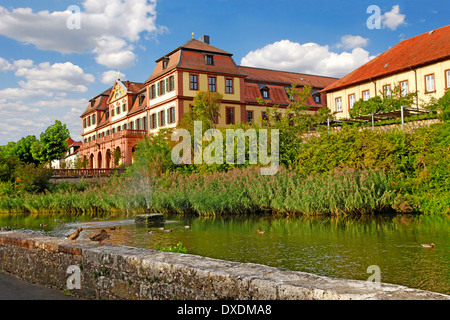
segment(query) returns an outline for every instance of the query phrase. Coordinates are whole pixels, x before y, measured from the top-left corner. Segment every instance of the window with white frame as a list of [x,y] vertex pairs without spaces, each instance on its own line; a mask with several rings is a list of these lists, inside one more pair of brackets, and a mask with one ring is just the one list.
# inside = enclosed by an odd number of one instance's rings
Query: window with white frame
[[340,97],[335,99],[336,110],[337,112],[341,112],[342,110],[342,98]]
[[349,94],[349,108],[352,109],[356,101],[356,97],[355,94],[351,94],[350,96]]
[[362,96],[363,94],[363,99],[364,101],[368,101],[370,98],[370,91],[368,90],[364,91],[363,90]]
[[383,91],[385,99],[390,99],[392,97],[391,86],[390,84],[388,85],[383,86]]
[[408,81],[404,81],[400,82],[400,84],[401,96],[404,97],[408,95],[409,93],[409,85]]
[[425,76],[425,80],[426,92],[435,92],[435,79],[434,74],[430,74]]

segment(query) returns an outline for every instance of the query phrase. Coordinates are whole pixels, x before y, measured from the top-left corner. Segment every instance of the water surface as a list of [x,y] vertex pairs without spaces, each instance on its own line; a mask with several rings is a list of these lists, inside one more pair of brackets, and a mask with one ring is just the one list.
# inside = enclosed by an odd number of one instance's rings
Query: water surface
[[[15,230],[60,237],[64,237],[81,225],[84,229],[80,239],[87,239],[104,228],[112,237],[104,242],[130,246],[154,249],[158,246],[165,248],[181,242],[189,253],[226,260],[264,264],[286,270],[302,271],[332,277],[365,280],[372,274],[367,273],[367,268],[372,265],[376,265],[381,269],[381,282],[393,283],[426,290],[450,294],[450,220],[445,217],[417,216],[402,215],[398,216],[381,216],[354,218],[245,216],[239,217],[209,218],[186,216],[167,216],[164,226],[173,232],[162,232],[157,225],[152,227],[135,225],[133,217],[118,216],[93,218],[88,216],[64,216],[2,215],[0,219],[0,226],[9,225]],[[433,243],[437,246],[433,249],[423,249],[421,243]],[[258,229],[263,230],[264,234],[258,233]],[[186,224],[192,228],[186,229]]]

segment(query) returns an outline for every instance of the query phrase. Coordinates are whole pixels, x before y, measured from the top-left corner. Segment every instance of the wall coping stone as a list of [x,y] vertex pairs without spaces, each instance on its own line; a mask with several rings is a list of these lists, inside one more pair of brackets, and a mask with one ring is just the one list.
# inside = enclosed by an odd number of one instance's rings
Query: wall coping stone
[[[371,286],[367,281],[332,278],[298,271],[284,271],[276,268],[258,264],[227,261],[189,254],[173,253],[104,243],[100,245],[96,242],[85,240],[75,242],[66,239],[8,231],[0,233],[0,270],[30,281],[65,290],[67,277],[66,270],[69,265],[82,265],[82,290],[73,290],[74,295],[85,298],[122,299],[190,299],[210,300],[217,299],[267,300],[333,300],[337,299],[376,300],[450,300],[450,296],[393,284],[382,283],[378,286]],[[93,273],[108,269],[108,274],[94,277]],[[29,263],[31,271],[25,270],[24,263]],[[37,271],[32,271],[33,266]]]

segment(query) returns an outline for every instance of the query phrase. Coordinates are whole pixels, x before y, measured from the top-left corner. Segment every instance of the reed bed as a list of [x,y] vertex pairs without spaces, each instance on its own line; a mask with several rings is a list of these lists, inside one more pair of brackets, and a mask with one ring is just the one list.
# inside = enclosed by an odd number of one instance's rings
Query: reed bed
[[371,214],[390,211],[394,202],[395,192],[391,188],[391,178],[386,173],[379,171],[358,171],[354,170],[338,171],[325,175],[301,176],[282,168],[278,174],[273,176],[261,176],[259,168],[253,167],[242,169],[234,169],[227,172],[218,172],[210,174],[192,174],[188,175],[172,172],[162,179],[153,192],[151,205],[154,210],[165,213],[176,213],[180,214],[191,213],[205,216],[231,214],[244,214],[270,211],[275,213],[307,215],[346,215]]

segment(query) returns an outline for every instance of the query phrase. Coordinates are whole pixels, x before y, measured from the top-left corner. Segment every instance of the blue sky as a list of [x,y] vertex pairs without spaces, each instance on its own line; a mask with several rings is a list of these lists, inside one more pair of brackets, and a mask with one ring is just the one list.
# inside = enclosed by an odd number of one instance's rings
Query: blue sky
[[[81,139],[81,115],[89,99],[111,86],[119,69],[125,79],[143,83],[153,71],[155,60],[191,39],[192,31],[197,39],[205,34],[210,36],[212,45],[232,53],[236,64],[337,77],[341,77],[403,40],[449,24],[450,11],[447,0],[421,1],[417,0],[389,1],[380,0],[362,1],[324,0],[320,1],[304,0],[295,1],[283,0],[274,1],[258,0],[108,0],[42,0],[38,1],[2,0],[0,4],[0,110],[3,118],[0,124],[0,146],[30,134],[37,136],[57,119],[67,124],[74,139]],[[366,12],[370,5],[376,5],[380,11],[380,28],[370,29],[366,23],[375,11]],[[77,16],[67,8],[76,5],[80,10]],[[79,22],[79,28],[68,28],[68,21],[73,24]]]

